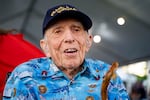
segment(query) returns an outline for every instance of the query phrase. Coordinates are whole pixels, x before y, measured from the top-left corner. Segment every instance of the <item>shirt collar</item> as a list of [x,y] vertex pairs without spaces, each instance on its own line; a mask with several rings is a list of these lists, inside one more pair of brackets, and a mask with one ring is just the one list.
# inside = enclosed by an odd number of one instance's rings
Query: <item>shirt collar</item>
[[[95,71],[92,67],[92,65],[88,59],[85,59],[82,65],[80,66],[83,66],[83,70],[77,74],[81,74],[85,73],[89,75],[93,75],[94,77],[98,77],[98,75],[96,71],[96,69]],[[65,76],[63,72],[60,71],[60,70],[54,63],[51,59],[50,57],[49,61],[50,65],[49,66],[49,70],[51,74],[49,75],[52,76],[54,75],[59,76]]]

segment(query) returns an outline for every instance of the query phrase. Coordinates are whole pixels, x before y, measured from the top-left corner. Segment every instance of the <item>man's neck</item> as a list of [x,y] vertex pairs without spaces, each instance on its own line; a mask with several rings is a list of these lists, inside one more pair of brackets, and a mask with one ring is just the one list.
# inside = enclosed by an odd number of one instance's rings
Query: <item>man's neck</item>
[[73,69],[64,69],[62,70],[70,80],[72,80],[76,74],[80,72],[82,69],[82,67],[79,67],[76,69],[71,68]]

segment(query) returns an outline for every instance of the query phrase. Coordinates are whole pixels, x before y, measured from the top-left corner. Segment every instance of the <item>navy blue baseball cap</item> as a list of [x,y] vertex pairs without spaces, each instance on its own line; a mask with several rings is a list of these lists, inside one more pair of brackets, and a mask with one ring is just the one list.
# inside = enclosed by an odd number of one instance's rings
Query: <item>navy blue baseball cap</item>
[[58,5],[49,9],[48,10],[45,16],[43,23],[43,36],[45,31],[48,27],[49,27],[55,23],[59,20],[65,18],[72,18],[76,19],[81,22],[83,26],[85,29],[85,30],[89,30],[91,28],[92,24],[92,20],[87,15],[80,11],[75,7],[68,4],[64,4],[62,5]]

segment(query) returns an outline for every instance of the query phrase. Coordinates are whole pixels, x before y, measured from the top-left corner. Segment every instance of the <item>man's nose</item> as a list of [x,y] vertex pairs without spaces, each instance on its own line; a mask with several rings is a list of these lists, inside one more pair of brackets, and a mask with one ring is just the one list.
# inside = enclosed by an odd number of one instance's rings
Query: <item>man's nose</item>
[[66,30],[64,41],[66,43],[71,43],[75,41],[75,39],[73,34],[69,29],[67,32]]

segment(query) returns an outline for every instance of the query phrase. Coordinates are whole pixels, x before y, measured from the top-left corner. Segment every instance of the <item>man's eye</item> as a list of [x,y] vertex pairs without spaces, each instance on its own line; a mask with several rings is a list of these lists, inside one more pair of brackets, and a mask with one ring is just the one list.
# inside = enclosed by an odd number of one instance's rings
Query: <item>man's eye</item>
[[56,30],[54,33],[58,34],[61,33],[61,30]]
[[73,30],[77,32],[81,30],[79,28],[75,28],[75,29]]
[[75,29],[75,31],[81,31],[79,29]]

